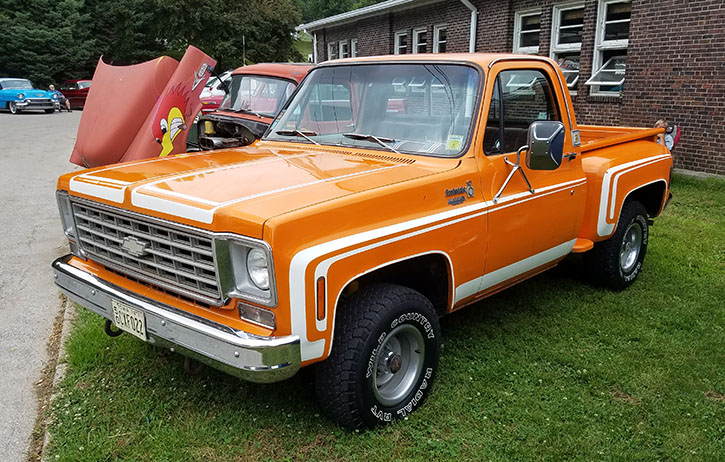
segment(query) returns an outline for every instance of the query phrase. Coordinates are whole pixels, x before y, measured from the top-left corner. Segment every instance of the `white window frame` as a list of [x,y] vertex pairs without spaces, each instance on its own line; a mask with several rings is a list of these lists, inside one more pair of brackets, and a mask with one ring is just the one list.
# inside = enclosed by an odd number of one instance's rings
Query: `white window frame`
[[[413,38],[412,54],[425,53],[427,50],[428,41],[428,37],[426,34],[426,41],[422,43],[419,40],[419,35],[422,33],[428,34],[428,30],[426,27],[417,28],[412,30]],[[425,45],[425,50],[421,52],[418,49],[420,45]]]
[[337,59],[337,44],[334,42],[330,43],[328,43],[327,56],[327,60],[330,60]]
[[[585,3],[580,1],[575,2],[554,5],[552,13],[551,42],[550,57],[556,61],[559,53],[566,53],[579,52],[580,56],[580,64],[581,62],[581,42],[566,44],[558,44],[561,16],[564,11],[585,8]],[[575,80],[571,85],[569,89],[571,95],[577,95],[576,89],[580,78],[578,75]]]
[[[523,47],[521,45],[522,22],[524,17],[540,15],[540,24],[542,14],[541,9],[530,9],[528,10],[522,10],[515,13],[514,18],[514,27],[513,50],[514,53],[529,54],[538,54],[539,50],[539,45],[535,46]],[[541,39],[541,29],[539,29],[539,43]],[[534,31],[526,31],[526,33],[536,32]]]
[[447,31],[447,24],[440,24],[434,26],[433,39],[433,53],[441,53],[440,48],[440,44],[447,44],[447,34],[446,36],[446,40],[440,40],[440,31]]
[[359,40],[355,39],[351,39],[350,42],[350,54],[352,58],[357,57],[358,53],[357,45]]
[[400,51],[403,46],[400,45],[400,41],[401,37],[408,37],[409,35],[408,31],[399,31],[395,33],[394,40],[394,54],[396,55],[405,54],[409,54],[409,40],[404,47],[406,52],[400,54]]
[[[348,58],[349,56],[349,45],[347,41],[340,41],[338,46],[339,50],[339,55],[338,53],[339,58]],[[346,50],[343,57],[343,47],[347,48],[346,49]]]
[[[603,58],[605,51],[622,50],[626,56],[629,39],[615,40],[604,40],[605,32],[607,5],[623,3],[632,3],[631,0],[599,0],[596,27],[595,44],[592,70],[592,77],[586,83],[590,88],[590,95],[597,96],[619,96],[610,91],[600,91],[600,87],[594,79],[599,73],[605,63]],[[631,15],[630,17],[630,26],[631,24]]]

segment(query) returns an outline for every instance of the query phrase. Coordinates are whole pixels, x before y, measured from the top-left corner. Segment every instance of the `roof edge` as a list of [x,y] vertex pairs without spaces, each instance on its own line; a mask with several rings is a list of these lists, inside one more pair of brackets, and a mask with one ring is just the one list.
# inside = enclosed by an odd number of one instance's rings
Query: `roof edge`
[[295,27],[295,31],[312,31],[325,27],[323,26],[337,25],[362,19],[369,16],[373,16],[391,10],[402,9],[412,6],[411,4],[424,4],[437,3],[444,0],[388,0],[382,2],[335,15],[306,23]]

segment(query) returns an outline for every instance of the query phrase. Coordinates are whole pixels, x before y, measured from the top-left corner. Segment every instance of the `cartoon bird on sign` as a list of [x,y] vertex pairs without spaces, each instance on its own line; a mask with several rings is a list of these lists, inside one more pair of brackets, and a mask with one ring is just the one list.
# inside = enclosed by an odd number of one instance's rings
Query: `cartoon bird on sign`
[[187,110],[189,99],[189,90],[182,82],[176,86],[171,88],[159,103],[155,112],[153,119],[152,130],[154,138],[163,147],[158,157],[165,157],[173,151],[174,147],[174,141],[181,131],[187,129],[186,119],[188,118],[189,114]]

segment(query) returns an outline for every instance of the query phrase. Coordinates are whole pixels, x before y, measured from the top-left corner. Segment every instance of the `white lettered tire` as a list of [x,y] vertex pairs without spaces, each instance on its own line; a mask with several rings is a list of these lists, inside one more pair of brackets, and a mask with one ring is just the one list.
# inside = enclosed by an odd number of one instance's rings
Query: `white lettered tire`
[[370,427],[404,418],[421,406],[429,393],[437,370],[440,353],[440,328],[436,312],[429,300],[415,290],[393,284],[375,284],[357,291],[338,308],[334,345],[330,357],[318,365],[316,372],[316,390],[320,405],[327,414],[342,426],[352,429]]
[[615,290],[622,290],[630,286],[636,279],[642,268],[647,249],[649,238],[648,217],[645,207],[638,201],[628,201],[623,205],[615,232],[608,240],[597,243],[594,247],[586,256],[586,260],[590,272],[596,281]]

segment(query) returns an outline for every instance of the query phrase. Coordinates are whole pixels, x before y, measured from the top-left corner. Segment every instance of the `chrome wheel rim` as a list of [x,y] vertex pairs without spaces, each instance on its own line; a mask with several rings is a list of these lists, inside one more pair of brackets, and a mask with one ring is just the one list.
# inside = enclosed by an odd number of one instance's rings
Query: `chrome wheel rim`
[[425,346],[422,334],[413,325],[405,324],[395,328],[388,334],[378,350],[375,362],[375,372],[373,376],[372,385],[373,392],[378,402],[385,406],[390,407],[400,403],[411,391],[417,382],[422,372],[425,352]]
[[10,102],[9,105],[9,110],[12,114],[16,114],[17,110],[17,106],[15,102]]
[[642,229],[639,223],[634,222],[630,225],[625,234],[620,250],[620,267],[623,272],[626,273],[630,272],[635,266],[641,249],[642,239]]

